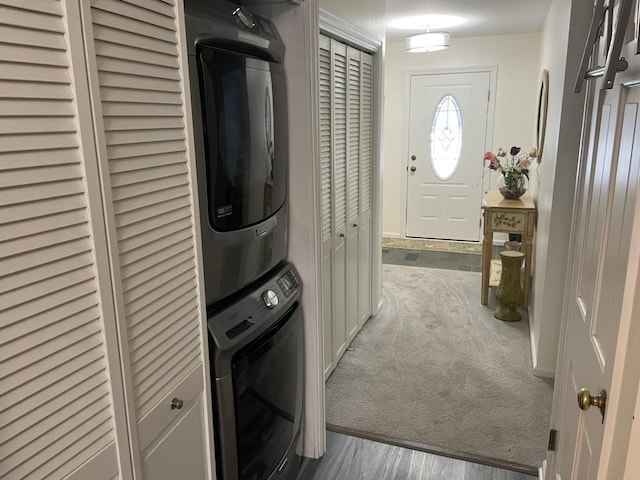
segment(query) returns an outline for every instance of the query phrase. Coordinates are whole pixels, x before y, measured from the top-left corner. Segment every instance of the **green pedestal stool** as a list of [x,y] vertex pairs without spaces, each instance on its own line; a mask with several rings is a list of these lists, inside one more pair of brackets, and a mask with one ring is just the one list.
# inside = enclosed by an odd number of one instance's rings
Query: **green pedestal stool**
[[516,322],[522,320],[522,315],[517,311],[517,307],[522,305],[524,293],[521,284],[521,270],[522,264],[525,254],[518,251],[508,250],[500,253],[502,265],[500,281],[496,291],[496,297],[498,301],[499,307],[494,313],[494,317],[500,320],[512,322]]

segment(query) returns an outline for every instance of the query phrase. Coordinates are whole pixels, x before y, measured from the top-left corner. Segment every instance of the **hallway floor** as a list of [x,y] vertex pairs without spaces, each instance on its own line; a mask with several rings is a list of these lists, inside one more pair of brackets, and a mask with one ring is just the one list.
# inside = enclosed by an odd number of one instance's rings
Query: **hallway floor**
[[501,480],[533,480],[538,477],[516,472],[410,449],[327,431],[327,451],[322,459],[313,461],[298,480]]

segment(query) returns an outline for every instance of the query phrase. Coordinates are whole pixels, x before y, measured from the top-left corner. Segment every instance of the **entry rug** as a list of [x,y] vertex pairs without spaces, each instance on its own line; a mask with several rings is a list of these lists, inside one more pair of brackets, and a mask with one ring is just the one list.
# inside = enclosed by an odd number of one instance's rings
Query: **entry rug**
[[481,273],[391,265],[383,265],[383,306],[379,314],[367,322],[327,382],[326,395],[326,423],[398,439],[412,441],[457,452],[539,467],[545,459],[554,381],[533,376],[527,319],[514,323],[501,322],[492,316],[495,305],[484,306],[480,304]]

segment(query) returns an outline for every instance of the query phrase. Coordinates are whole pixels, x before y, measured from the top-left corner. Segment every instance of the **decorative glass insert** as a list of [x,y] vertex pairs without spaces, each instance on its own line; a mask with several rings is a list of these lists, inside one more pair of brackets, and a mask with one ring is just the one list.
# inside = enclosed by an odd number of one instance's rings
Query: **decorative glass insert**
[[456,170],[461,160],[462,142],[462,118],[460,106],[456,99],[451,95],[445,95],[436,108],[432,123],[431,140],[431,159],[435,175],[442,180],[446,180],[452,177]]

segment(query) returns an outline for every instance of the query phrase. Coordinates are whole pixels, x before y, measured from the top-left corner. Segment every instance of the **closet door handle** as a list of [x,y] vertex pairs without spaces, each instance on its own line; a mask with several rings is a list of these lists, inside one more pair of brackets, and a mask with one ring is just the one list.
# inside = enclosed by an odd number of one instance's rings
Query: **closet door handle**
[[173,398],[170,405],[172,410],[180,410],[183,406],[183,400],[177,398]]
[[345,234],[344,233],[340,233],[339,236],[341,238],[345,238]]
[[356,224],[355,222],[353,225],[353,228],[357,228],[358,226],[357,222]]

